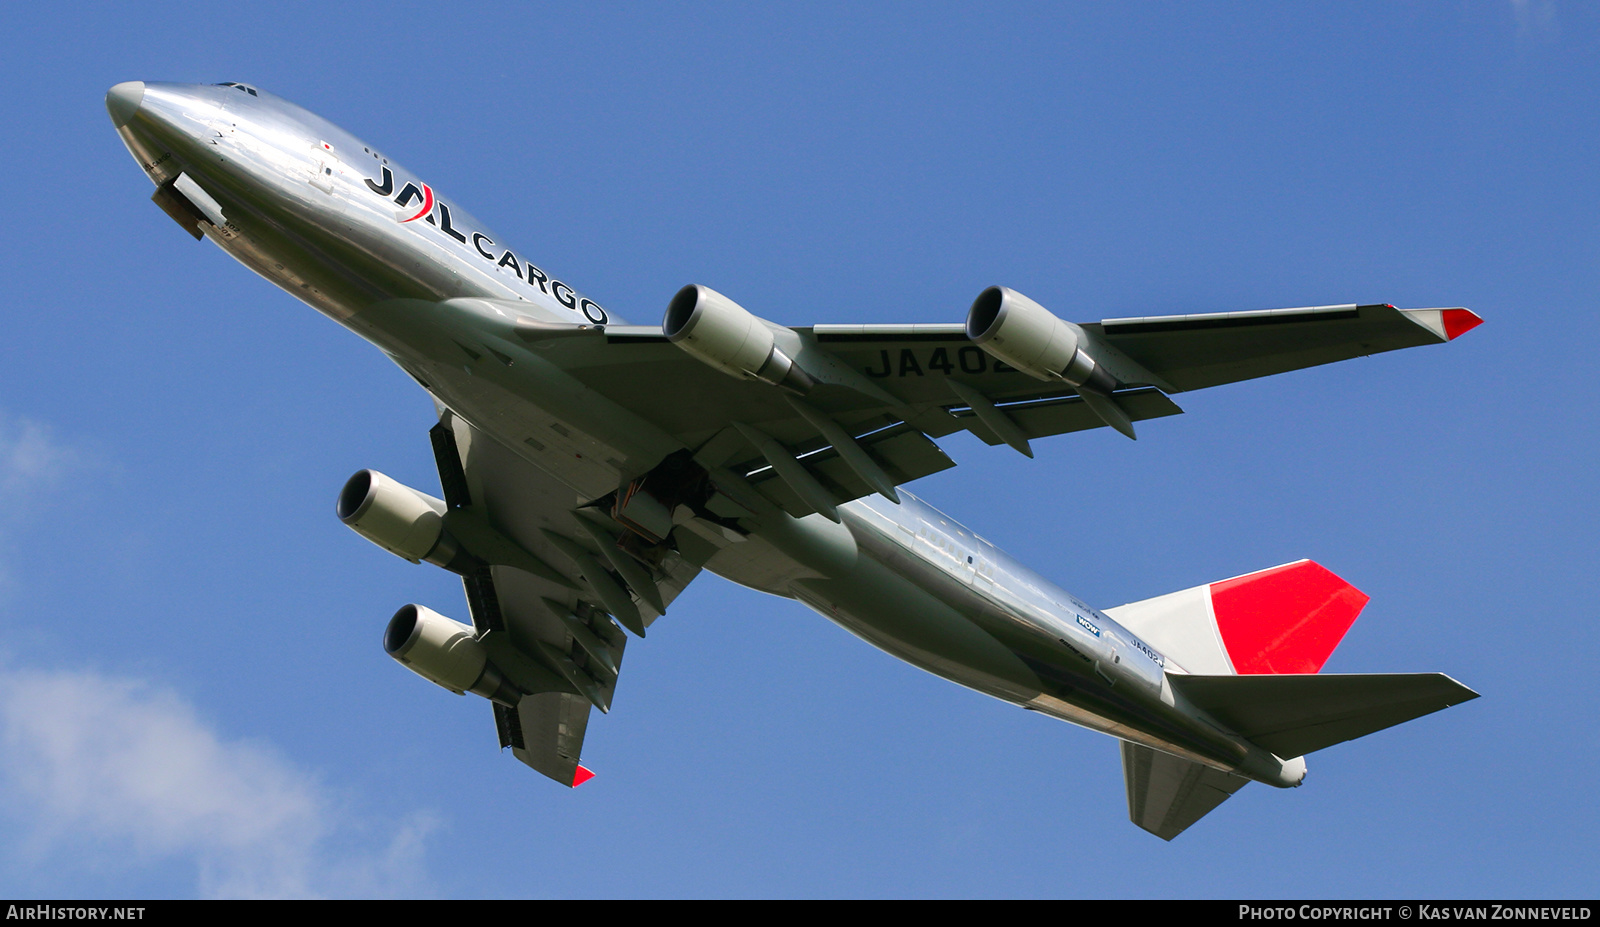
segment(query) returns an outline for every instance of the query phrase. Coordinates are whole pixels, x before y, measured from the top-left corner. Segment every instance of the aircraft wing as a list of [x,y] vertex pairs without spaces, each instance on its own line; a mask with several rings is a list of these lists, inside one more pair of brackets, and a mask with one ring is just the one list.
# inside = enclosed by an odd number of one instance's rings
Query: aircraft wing
[[[819,511],[831,515],[836,505],[955,466],[932,439],[966,429],[990,445],[1008,444],[1031,456],[1030,440],[1104,425],[1072,387],[1038,381],[989,357],[965,337],[960,324],[932,326],[833,326],[791,330],[800,340],[806,363],[827,376],[802,398],[760,382],[736,380],[683,352],[655,327],[615,326],[578,332],[531,328],[523,332],[524,343],[598,394],[663,429],[695,452],[695,459],[721,480],[746,483],[768,501],[799,517]],[[1117,400],[1134,421],[1182,412],[1157,388],[1143,386],[1117,391]]]
[[1116,381],[1103,400],[1062,380],[1040,380],[991,356],[969,338],[964,324],[827,325],[775,330],[788,340],[797,364],[816,381],[802,396],[757,380],[732,377],[673,344],[658,326],[587,327],[530,323],[513,326],[507,336],[557,365],[589,388],[671,433],[710,471],[745,481],[769,501],[798,516],[820,511],[832,517],[835,505],[954,466],[932,439],[965,429],[990,445],[1006,444],[1031,457],[1031,440],[1110,424],[1132,437],[1132,422],[1181,413],[1167,394],[1407,347],[1447,341],[1481,321],[1466,309],[1403,310],[1375,304],[1108,320],[1083,324],[1084,346]]
[[575,786],[589,777],[578,763],[590,708],[609,711],[627,639],[611,616],[641,635],[698,573],[701,565],[678,551],[656,551],[657,560],[636,558],[617,544],[625,533],[601,511],[581,507],[585,500],[448,411],[430,433],[448,508],[444,521],[451,534],[489,564],[465,571],[463,581],[474,627],[496,668],[524,694],[516,706],[493,702],[501,748],[510,747],[517,759],[562,784]]
[[1402,348],[1449,341],[1482,322],[1472,311],[1461,308],[1399,310],[1387,303],[1118,319],[1083,326],[1171,385],[1169,392],[1198,389]]

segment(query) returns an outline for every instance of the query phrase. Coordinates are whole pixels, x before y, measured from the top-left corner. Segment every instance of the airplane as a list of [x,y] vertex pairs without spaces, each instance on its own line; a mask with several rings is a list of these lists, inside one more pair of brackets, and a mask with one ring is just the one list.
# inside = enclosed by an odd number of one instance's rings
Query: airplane
[[1132,822],[1169,841],[1251,781],[1289,789],[1304,782],[1308,754],[1478,697],[1446,674],[1318,674],[1368,598],[1317,562],[1303,560],[1116,607],[1097,609],[1058,587],[902,487],[955,465],[933,440],[961,430],[1029,456],[1044,437],[1105,426],[1135,439],[1135,423],[1181,413],[1173,394],[1401,348],[1448,342],[1482,322],[1470,309],[1358,304],[1068,322],[1014,289],[993,285],[978,295],[963,323],[778,325],[709,287],[691,283],[671,297],[660,325],[629,325],[503,240],[385,153],[316,115],[248,83],[204,85],[131,81],[110,87],[105,102],[119,137],[155,187],[153,202],[195,239],[204,239],[384,352],[434,399],[439,421],[430,429],[442,499],[368,468],[353,475],[337,494],[336,515],[364,538],[405,560],[435,564],[462,577],[470,625],[410,603],[388,621],[382,646],[397,662],[443,688],[489,701],[501,750],[562,785],[577,786],[593,775],[579,760],[591,711],[610,712],[629,635],[641,639],[700,571],[804,604],[886,653],[984,694],[1118,738]]

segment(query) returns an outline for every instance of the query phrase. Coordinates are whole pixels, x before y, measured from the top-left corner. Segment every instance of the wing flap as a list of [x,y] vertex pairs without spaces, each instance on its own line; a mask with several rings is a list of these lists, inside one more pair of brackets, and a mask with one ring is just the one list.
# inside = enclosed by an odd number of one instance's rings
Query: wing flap
[[[996,407],[1014,421],[1027,438],[1032,439],[1106,426],[1106,422],[1075,393],[1063,396],[1001,405]],[[1113,394],[1117,404],[1135,421],[1180,414],[1184,411],[1158,389],[1148,388],[1122,391]],[[973,423],[977,413],[969,408],[955,410],[952,414],[989,445],[1002,444],[1002,439],[980,423]]]
[[1247,783],[1248,779],[1122,740],[1121,749],[1130,820],[1142,829],[1169,841],[1218,806]]
[[[927,436],[909,425],[902,424],[859,438],[858,442],[896,486],[954,466],[954,462]],[[833,447],[826,447],[800,459],[802,463],[836,502],[841,503],[873,493],[877,490],[860,476]],[[801,494],[762,459],[747,462],[735,470],[743,470],[747,480],[768,499],[798,518],[816,511]]]

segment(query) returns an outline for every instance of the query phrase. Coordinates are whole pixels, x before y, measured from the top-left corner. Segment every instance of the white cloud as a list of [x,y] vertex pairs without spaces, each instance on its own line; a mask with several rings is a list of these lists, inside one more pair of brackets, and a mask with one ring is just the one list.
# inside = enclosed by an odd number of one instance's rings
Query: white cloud
[[374,848],[353,849],[343,844],[366,827],[336,804],[318,781],[263,744],[224,740],[176,693],[138,681],[85,671],[0,670],[0,807],[24,826],[35,860],[57,871],[63,860],[80,857],[80,843],[109,848],[135,862],[153,863],[176,858],[194,861],[200,894],[215,897],[273,897],[414,895],[427,892],[422,856],[428,820],[418,817],[400,824]]
[[54,487],[65,474],[77,464],[77,454],[54,440],[43,425],[26,419],[13,419],[0,414],[0,497],[13,504],[30,498],[37,493]]
[[[91,883],[108,868],[141,870],[175,862],[194,865],[198,894],[214,897],[415,896],[431,892],[423,867],[424,839],[432,823],[425,815],[377,824],[348,809],[316,776],[296,766],[268,744],[226,738],[177,692],[158,684],[86,670],[18,668],[0,663],[0,815],[9,825],[0,830],[0,847],[14,857],[7,867],[13,893],[26,891],[20,872],[31,867],[53,885]],[[59,486],[65,474],[84,468],[82,454],[54,439],[45,425],[0,414],[0,528],[15,527],[20,515]]]
[[1517,35],[1519,42],[1524,42],[1537,38],[1554,39],[1558,31],[1555,0],[1511,0],[1517,27]]

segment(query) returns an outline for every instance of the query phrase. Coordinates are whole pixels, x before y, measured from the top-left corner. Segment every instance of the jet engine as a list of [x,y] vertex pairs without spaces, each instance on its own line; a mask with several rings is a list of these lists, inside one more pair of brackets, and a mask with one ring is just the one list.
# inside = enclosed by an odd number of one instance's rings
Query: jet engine
[[994,286],[983,291],[973,304],[966,322],[966,333],[972,341],[992,356],[1031,376],[1043,380],[1062,380],[1074,387],[1084,387],[1104,395],[1115,389],[1117,381],[1084,350],[1090,339],[1080,327],[1057,317],[1036,302],[1009,288]]
[[414,563],[424,560],[458,573],[468,557],[444,526],[444,518],[447,508],[444,502],[403,484],[377,471],[368,469],[357,472],[346,483],[338,496],[337,513],[342,522],[380,547]]
[[408,668],[427,679],[458,694],[471,692],[514,708],[522,693],[506,681],[489,660],[485,647],[475,636],[472,628],[420,605],[408,604],[395,613],[386,629],[383,642],[386,652]]
[[760,380],[802,394],[810,390],[815,383],[775,342],[774,331],[763,321],[720,293],[702,285],[688,285],[679,291],[670,303],[662,323],[663,332],[671,342],[703,362],[735,377]]

